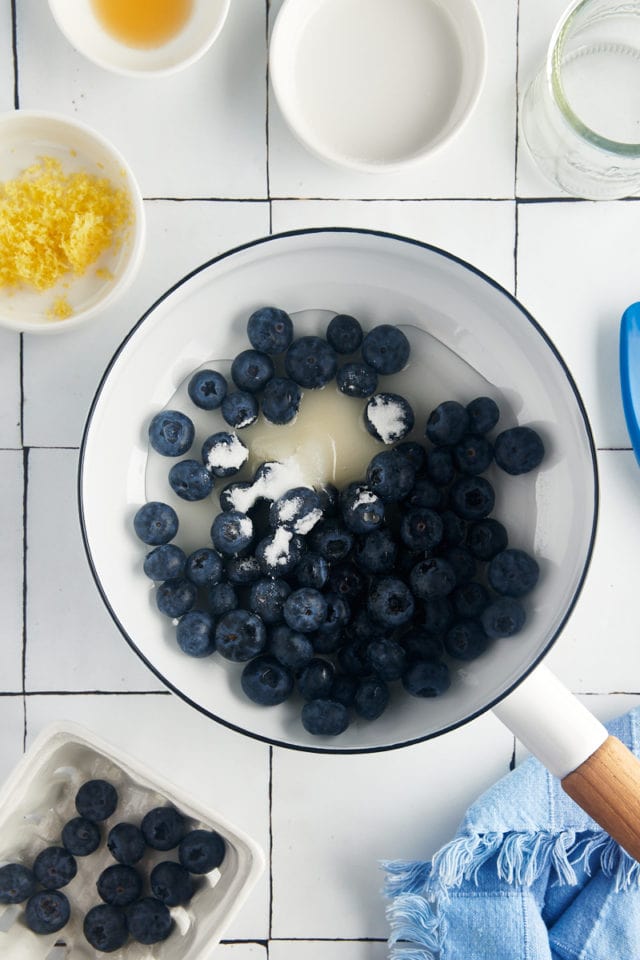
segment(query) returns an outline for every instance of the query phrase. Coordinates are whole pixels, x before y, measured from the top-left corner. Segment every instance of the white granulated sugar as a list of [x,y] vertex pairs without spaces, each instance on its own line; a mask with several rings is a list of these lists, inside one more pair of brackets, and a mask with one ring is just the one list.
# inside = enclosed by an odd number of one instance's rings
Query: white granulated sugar
[[293,535],[293,533],[279,526],[275,531],[271,538],[271,543],[264,549],[264,558],[270,566],[274,566],[281,565],[288,561],[290,552],[290,546]]
[[287,499],[278,509],[278,515],[281,522],[283,523],[293,519],[302,506],[302,498],[298,496]]
[[357,509],[359,507],[375,502],[379,499],[372,491],[365,487],[359,487],[357,491],[357,497],[353,505],[353,509]]
[[373,396],[367,405],[366,414],[383,443],[392,443],[402,434],[404,427],[403,407],[396,401],[383,396]]
[[211,469],[219,468],[226,469],[232,468],[238,470],[244,465],[248,458],[248,449],[240,439],[235,434],[231,434],[231,442],[226,442],[221,440],[213,445],[207,456],[207,466]]
[[230,497],[234,509],[246,513],[260,497],[273,501],[278,499],[290,489],[306,485],[299,465],[293,456],[281,462],[275,461],[269,465],[253,483],[249,488],[235,490]]
[[323,516],[321,508],[315,508],[297,521],[294,525],[294,532],[300,535],[306,535]]
[[252,520],[248,517],[244,517],[238,522],[239,530],[242,536],[250,537],[253,533],[253,525]]

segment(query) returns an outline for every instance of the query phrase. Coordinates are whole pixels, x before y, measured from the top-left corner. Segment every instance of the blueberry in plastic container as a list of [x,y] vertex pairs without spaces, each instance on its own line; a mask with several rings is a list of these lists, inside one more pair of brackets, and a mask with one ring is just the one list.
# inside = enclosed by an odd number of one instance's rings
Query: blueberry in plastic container
[[344,395],[362,399],[370,397],[376,391],[378,384],[378,376],[375,370],[367,364],[361,361],[353,361],[345,364],[336,371],[336,383],[338,388]]
[[354,561],[359,568],[370,574],[381,574],[391,572],[395,566],[398,550],[398,545],[391,531],[385,526],[359,539],[355,545],[354,554]]
[[193,583],[184,578],[178,578],[161,583],[157,586],[155,594],[157,608],[164,615],[172,619],[180,618],[194,606],[197,596],[197,588]]
[[255,350],[270,354],[279,354],[284,352],[290,344],[293,338],[293,323],[289,315],[284,310],[275,307],[265,306],[253,312],[248,319],[247,328],[248,339]]
[[75,858],[66,848],[58,846],[51,846],[42,850],[36,857],[33,864],[33,873],[39,884],[47,889],[58,889],[68,884],[75,876],[77,872],[77,864]]
[[237,473],[247,461],[249,452],[246,446],[238,436],[227,431],[219,431],[207,438],[203,444],[201,454],[204,465],[217,477],[221,478],[231,476]]
[[35,933],[44,935],[54,933],[62,929],[68,921],[70,916],[70,906],[68,898],[60,890],[43,890],[32,895],[27,902],[25,913],[25,921],[28,928]]
[[148,429],[149,442],[154,450],[161,455],[169,457],[181,456],[189,450],[194,440],[195,430],[193,423],[188,416],[178,410],[164,410],[155,415],[152,419]]
[[446,664],[438,660],[418,660],[408,665],[402,677],[402,686],[411,695],[423,698],[432,698],[441,695],[449,688],[451,683],[449,670]]
[[406,366],[410,355],[410,344],[405,334],[397,327],[383,323],[371,329],[363,339],[361,351],[364,360],[380,374],[387,375],[399,372]]
[[250,517],[246,514],[236,510],[231,510],[217,515],[214,519],[210,533],[212,542],[215,549],[225,556],[229,556],[240,553],[252,544],[254,533],[253,523]]
[[215,651],[214,628],[214,620],[209,612],[197,610],[191,610],[181,617],[176,629],[176,640],[180,648],[185,654],[197,658],[202,658],[210,655]]
[[510,597],[499,597],[487,606],[482,613],[481,618],[482,627],[491,639],[511,637],[521,630],[526,620],[526,614],[524,609],[517,599]]
[[354,703],[354,709],[357,714],[367,720],[372,721],[378,718],[384,711],[388,705],[390,698],[390,693],[387,684],[380,677],[370,677],[362,680],[359,684],[355,694]]
[[257,704],[264,706],[271,706],[279,704],[285,701],[293,691],[294,681],[292,672],[272,656],[264,655],[255,658],[245,665],[241,677],[241,686],[247,697]]
[[371,616],[380,623],[388,626],[395,627],[403,625],[411,621],[415,610],[415,603],[413,595],[409,588],[402,580],[392,577],[383,577],[373,581],[367,599],[367,607]]
[[544,457],[545,451],[544,444],[538,433],[531,428],[524,426],[518,426],[501,432],[495,439],[494,450],[495,461],[500,468],[511,475],[519,475],[530,471],[539,465]]
[[177,846],[187,832],[187,822],[184,816],[172,806],[162,806],[154,808],[146,813],[141,823],[140,828],[147,844],[154,849],[164,851],[171,849]]
[[282,621],[284,604],[291,592],[291,586],[283,578],[261,578],[253,583],[251,587],[248,602],[248,606],[251,611],[259,615],[265,624],[274,624]]
[[400,525],[400,537],[402,541],[410,550],[431,551],[441,542],[443,535],[443,524],[439,513],[429,508],[415,507],[403,513]]
[[272,503],[269,512],[269,524],[274,529],[278,527],[303,535],[307,534],[322,517],[322,512],[319,494],[313,489],[309,487],[300,486],[288,490]]
[[355,534],[368,534],[381,526],[385,518],[385,510],[384,501],[365,484],[357,482],[351,482],[342,492],[340,498],[342,517],[346,527]]
[[173,861],[161,861],[154,866],[150,874],[150,886],[153,896],[168,906],[176,906],[189,902],[194,892],[194,885],[190,872],[180,863]]
[[447,632],[444,639],[445,650],[453,658],[466,661],[470,661],[484,653],[488,646],[490,641],[481,624],[475,620],[459,620],[452,625]]
[[259,392],[274,375],[275,370],[273,361],[267,353],[253,349],[247,349],[237,354],[232,362],[231,369],[231,377],[236,386],[241,390],[251,393]]
[[468,520],[479,520],[488,516],[495,504],[495,492],[489,481],[480,476],[468,476],[464,475],[455,480],[450,489],[450,498],[451,508],[462,518]]
[[301,712],[301,721],[304,728],[310,734],[318,736],[337,736],[344,732],[349,724],[349,713],[347,707],[336,700],[328,698],[318,698],[305,703]]
[[340,518],[326,518],[315,525],[308,538],[308,542],[312,549],[331,562],[342,560],[349,554],[354,542],[354,535],[346,527]]
[[237,594],[232,584],[226,581],[210,585],[207,590],[207,605],[209,610],[214,617],[220,617],[232,610],[237,608],[238,604],[238,599]]
[[539,576],[539,566],[536,560],[524,551],[519,549],[505,549],[493,557],[488,566],[487,573],[490,585],[496,592],[504,596],[517,598],[523,596],[529,592],[536,586]]
[[284,620],[293,630],[303,633],[313,633],[325,621],[327,614],[327,602],[323,594],[314,588],[302,587],[292,592],[287,598],[284,604],[283,611]]
[[134,517],[133,524],[135,532],[139,539],[148,545],[155,546],[167,543],[174,538],[178,530],[179,523],[177,514],[170,505],[157,501],[150,501],[139,508]]
[[220,582],[223,572],[223,563],[219,554],[209,547],[195,549],[186,559],[184,573],[188,579],[197,586],[208,586]]
[[169,484],[178,497],[186,501],[193,502],[205,499],[213,489],[214,483],[211,474],[201,462],[193,459],[181,460],[173,465],[168,475]]
[[459,442],[454,445],[453,450],[454,463],[460,472],[471,475],[478,475],[487,470],[493,461],[493,446],[487,438],[480,434],[465,434]]
[[13,904],[23,902],[33,894],[36,888],[36,880],[31,870],[22,864],[16,863],[8,863],[0,868],[0,904]]
[[211,410],[219,408],[227,393],[227,382],[225,377],[217,371],[209,369],[204,369],[193,374],[189,381],[187,389],[189,397],[195,405],[204,410]]
[[489,432],[497,425],[500,415],[499,407],[496,402],[490,397],[482,396],[476,398],[467,404],[466,408],[469,418],[470,429],[473,433],[484,434]]
[[363,330],[358,320],[352,316],[345,314],[338,314],[332,318],[327,327],[326,334],[326,339],[337,353],[347,355],[356,352],[361,346],[363,339]]
[[305,700],[310,700],[327,698],[331,691],[335,675],[335,669],[332,663],[320,657],[314,657],[299,674],[297,678],[298,691]]
[[215,627],[215,646],[218,653],[226,659],[236,662],[245,662],[251,660],[264,650],[267,642],[267,635],[265,626],[261,618],[256,614],[244,609],[236,609],[222,616]]
[[95,822],[83,817],[75,817],[65,823],[61,833],[61,842],[65,849],[74,856],[87,856],[97,850],[101,841],[101,832],[99,827]]
[[483,561],[489,561],[498,553],[505,549],[508,543],[508,537],[507,530],[501,522],[491,517],[488,517],[470,525],[467,535],[467,546],[474,556]]
[[85,916],[83,922],[83,933],[89,944],[101,952],[114,952],[124,946],[129,937],[129,933],[124,912],[120,908],[104,903],[92,907]]
[[107,847],[115,860],[122,864],[131,866],[141,860],[145,852],[146,844],[142,831],[136,825],[126,822],[121,822],[114,825],[109,832],[107,838]]
[[168,543],[156,547],[146,555],[143,564],[144,574],[154,581],[161,581],[173,579],[180,577],[185,573],[186,562],[187,558],[183,550],[176,545]]
[[419,599],[428,600],[441,597],[445,597],[452,592],[457,583],[456,573],[450,563],[441,557],[432,557],[420,561],[412,568],[409,580],[414,595]]
[[283,666],[294,671],[302,670],[314,656],[314,648],[310,636],[294,631],[287,624],[281,623],[274,626],[269,635],[268,654],[273,657]]
[[305,336],[293,341],[286,351],[285,358],[285,370],[288,377],[304,388],[315,389],[323,387],[335,377],[338,365],[337,354],[327,341],[317,336]]
[[301,400],[301,392],[300,387],[293,379],[281,377],[273,377],[266,385],[260,401],[263,415],[269,422],[279,425],[284,425],[294,420],[298,413]]
[[201,829],[195,829],[185,835],[178,848],[178,858],[183,867],[193,874],[205,874],[218,867],[222,864],[226,851],[226,844],[224,839],[217,831]]
[[416,481],[416,469],[410,459],[398,452],[397,448],[383,451],[374,456],[367,467],[366,476],[367,483],[371,490],[385,502],[396,502],[402,500],[409,495]]
[[131,905],[126,910],[126,919],[129,932],[132,938],[141,944],[153,944],[166,940],[173,926],[173,920],[167,906],[154,897],[144,897]]
[[430,414],[426,423],[425,434],[434,445],[453,445],[458,443],[469,430],[469,415],[465,407],[457,401],[450,400],[440,403]]
[[375,438],[385,444],[391,444],[403,439],[410,433],[414,426],[415,420],[413,409],[407,400],[399,394],[384,392],[373,394],[367,402],[364,412],[364,421],[367,431]]
[[221,411],[223,418],[227,424],[236,429],[242,429],[254,423],[258,416],[260,407],[259,403],[254,394],[246,390],[236,390],[228,393],[221,404]]
[[117,863],[106,867],[99,875],[96,886],[100,898],[106,903],[116,906],[126,906],[138,899],[142,891],[143,879],[140,873],[131,865]]
[[105,820],[115,812],[118,801],[118,795],[115,787],[107,781],[99,778],[84,782],[78,790],[75,799],[75,806],[79,815],[93,821],[100,822]]
[[367,648],[366,655],[375,674],[386,681],[394,681],[401,677],[406,665],[406,652],[402,645],[391,638],[374,639]]

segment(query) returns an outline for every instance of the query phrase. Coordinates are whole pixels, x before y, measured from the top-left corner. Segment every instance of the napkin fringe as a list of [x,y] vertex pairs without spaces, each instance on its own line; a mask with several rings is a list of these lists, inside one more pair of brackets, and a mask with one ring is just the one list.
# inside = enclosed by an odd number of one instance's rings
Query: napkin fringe
[[446,935],[446,923],[438,905],[446,903],[452,890],[469,880],[476,882],[480,869],[493,857],[498,877],[508,883],[529,887],[550,868],[556,875],[555,883],[572,886],[578,882],[574,866],[579,863],[588,874],[598,865],[606,876],[614,878],[617,891],[640,881],[640,865],[623,851],[616,842],[601,831],[584,833],[567,830],[559,833],[517,832],[459,836],[441,849],[431,861],[385,861],[382,865],[386,872],[384,894],[392,900],[386,911],[391,931],[389,942],[391,960],[438,960]]

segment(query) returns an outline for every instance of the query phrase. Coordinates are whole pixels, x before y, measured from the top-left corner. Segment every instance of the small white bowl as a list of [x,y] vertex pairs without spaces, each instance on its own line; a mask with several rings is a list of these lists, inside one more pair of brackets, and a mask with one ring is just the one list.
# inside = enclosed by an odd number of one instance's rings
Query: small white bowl
[[322,159],[363,172],[389,173],[420,162],[451,139],[468,118],[477,100],[484,80],[486,58],[484,29],[473,0],[285,0],[275,20],[270,43],[270,74],[277,101],[288,125],[304,146]]
[[[41,291],[23,285],[14,289],[0,287],[0,325],[17,331],[51,334],[70,330],[86,323],[115,302],[131,284],[141,263],[146,233],[143,202],[138,185],[128,164],[116,148],[101,135],[77,120],[46,112],[21,110],[0,115],[0,183],[12,180],[42,157],[50,157],[60,161],[65,174],[82,171],[97,177],[107,177],[116,187],[126,189],[130,200],[131,219],[117,237],[117,242],[80,276],[65,275],[54,287]],[[60,296],[67,301],[73,312],[65,319],[51,319],[52,306]]]
[[154,77],[171,74],[190,66],[207,52],[221,31],[230,8],[230,0],[193,0],[193,9],[182,29],[171,39],[159,46],[150,48],[140,48],[121,42],[107,30],[96,14],[91,0],[49,0],[49,5],[54,18],[61,31],[75,48],[91,61],[105,69],[132,77]]

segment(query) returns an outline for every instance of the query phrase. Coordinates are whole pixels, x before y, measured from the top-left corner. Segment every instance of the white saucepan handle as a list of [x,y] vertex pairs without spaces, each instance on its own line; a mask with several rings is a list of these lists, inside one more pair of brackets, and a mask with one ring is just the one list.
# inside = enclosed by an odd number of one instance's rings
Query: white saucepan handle
[[610,736],[605,728],[561,682],[545,666],[539,666],[507,697],[494,708],[494,713],[537,758],[561,781],[563,789],[633,857],[640,862],[640,761],[617,738]]

